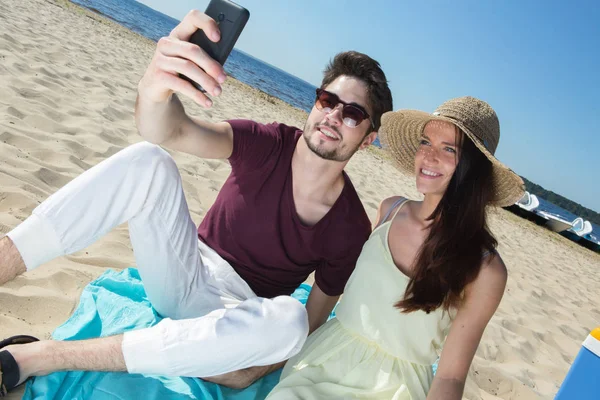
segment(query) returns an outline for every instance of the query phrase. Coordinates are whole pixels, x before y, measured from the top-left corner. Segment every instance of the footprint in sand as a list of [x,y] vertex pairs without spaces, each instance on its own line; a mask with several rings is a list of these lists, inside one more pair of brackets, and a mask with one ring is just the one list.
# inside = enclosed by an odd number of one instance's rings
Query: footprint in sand
[[51,187],[55,188],[59,188],[65,185],[71,181],[72,177],[64,175],[54,171],[52,171],[44,167],[43,167],[32,173],[36,177],[41,181]]
[[76,165],[78,170],[82,172],[87,170],[93,166],[93,164],[87,163],[80,159],[72,155],[68,158],[72,164]]
[[559,330],[564,334],[570,338],[576,340],[582,340],[582,334],[577,331],[571,327],[567,325],[559,325]]
[[49,79],[47,79],[33,78],[32,81],[48,89],[56,92],[58,91],[62,91],[63,89],[62,85],[53,82]]
[[46,76],[47,77],[55,79],[59,78],[59,76],[55,73],[50,71],[45,67],[41,67],[37,69],[38,72]]
[[11,106],[9,106],[6,111],[8,114],[13,116],[17,118],[22,120],[25,116],[25,114],[24,114],[15,108]]
[[22,192],[14,192],[5,190],[0,196],[0,212],[7,212],[15,210],[19,210],[31,208],[32,205],[37,205],[34,199],[30,198],[32,197]]

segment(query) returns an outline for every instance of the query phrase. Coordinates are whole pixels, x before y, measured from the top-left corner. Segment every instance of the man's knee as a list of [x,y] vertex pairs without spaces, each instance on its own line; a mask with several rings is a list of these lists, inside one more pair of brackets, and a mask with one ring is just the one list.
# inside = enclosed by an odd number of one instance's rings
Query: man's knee
[[140,161],[145,163],[169,166],[167,167],[175,166],[175,162],[168,152],[163,149],[159,146],[148,142],[143,141],[132,145],[123,150],[131,161]]
[[255,357],[254,362],[258,361],[271,364],[286,360],[298,352],[303,345],[308,334],[308,317],[304,306],[298,301],[288,296],[280,296],[272,299],[256,297],[246,300],[237,307],[226,311],[218,321],[215,327],[215,332],[218,337],[234,337],[239,338],[242,351],[246,351],[252,355],[251,359]]
[[123,162],[128,163],[130,167],[135,168],[136,174],[141,180],[143,175],[153,180],[157,180],[168,182],[175,182],[179,181],[180,175],[176,163],[169,153],[157,145],[152,144],[148,142],[139,142],[124,149],[123,154],[124,158]]
[[306,340],[309,330],[308,316],[304,305],[297,300],[289,296],[280,296],[272,299],[276,312],[271,315],[270,321],[266,321],[264,328],[277,346],[282,349],[286,349],[285,360],[299,352]]

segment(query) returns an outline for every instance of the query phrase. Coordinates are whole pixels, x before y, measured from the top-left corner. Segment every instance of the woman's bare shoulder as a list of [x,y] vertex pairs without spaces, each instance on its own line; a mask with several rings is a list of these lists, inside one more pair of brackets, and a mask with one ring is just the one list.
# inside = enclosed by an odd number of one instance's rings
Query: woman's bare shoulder
[[471,301],[477,301],[483,297],[496,297],[499,301],[503,294],[505,289],[508,277],[508,271],[506,266],[500,255],[496,251],[487,255],[483,258],[480,270],[475,280],[468,285],[466,289],[467,297],[471,297]]

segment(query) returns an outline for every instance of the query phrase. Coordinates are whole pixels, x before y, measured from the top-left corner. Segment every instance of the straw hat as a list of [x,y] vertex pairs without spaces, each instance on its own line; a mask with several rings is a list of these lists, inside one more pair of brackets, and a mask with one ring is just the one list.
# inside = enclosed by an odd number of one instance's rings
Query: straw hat
[[394,112],[387,112],[382,117],[381,131],[383,141],[388,147],[393,157],[404,169],[413,174],[415,169],[414,161],[424,127],[429,121],[438,120],[449,122],[459,127],[476,146],[493,163],[494,185],[495,194],[493,204],[501,207],[512,205],[522,197],[525,190],[523,180],[516,174],[493,156],[498,145],[500,134],[499,122],[495,111],[485,102],[473,97],[461,97],[447,101],[440,106],[431,114],[422,111],[412,110],[401,110]]

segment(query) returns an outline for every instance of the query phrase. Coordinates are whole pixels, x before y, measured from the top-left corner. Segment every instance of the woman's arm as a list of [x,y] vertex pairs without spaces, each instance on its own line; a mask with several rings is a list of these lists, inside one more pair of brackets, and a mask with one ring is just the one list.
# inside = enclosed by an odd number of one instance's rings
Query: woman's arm
[[465,300],[459,309],[451,327],[442,352],[437,372],[426,400],[461,400],[467,375],[478,346],[487,325],[497,308],[500,302],[505,289],[507,278],[507,270],[499,255],[495,254],[486,258],[477,278],[465,290]]

